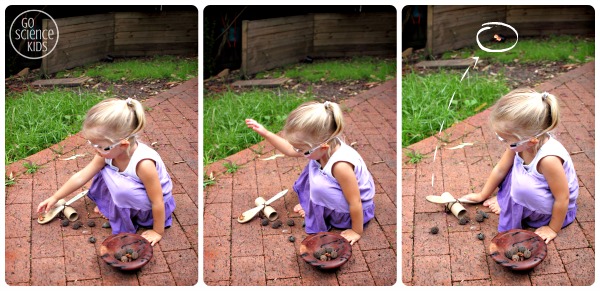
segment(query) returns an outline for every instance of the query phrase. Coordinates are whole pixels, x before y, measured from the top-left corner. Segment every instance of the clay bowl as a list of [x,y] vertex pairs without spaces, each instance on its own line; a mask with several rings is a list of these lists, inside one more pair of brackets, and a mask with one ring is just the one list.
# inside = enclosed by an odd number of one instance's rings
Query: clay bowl
[[[127,233],[118,233],[120,234],[115,234],[108,237],[103,241],[100,250],[100,256],[107,264],[117,269],[124,271],[134,271],[140,269],[149,262],[153,255],[153,248],[148,240],[137,234]],[[123,262],[115,258],[114,254],[121,249],[125,250],[128,248],[132,249],[138,253],[139,257],[136,259],[129,262]]]
[[[547,247],[543,239],[532,231],[521,229],[515,229],[499,233],[492,239],[489,248],[490,256],[499,264],[513,271],[524,271],[531,270],[543,261],[547,254]],[[513,247],[518,247],[523,246],[531,251],[531,254],[530,258],[519,261],[514,261],[506,256],[505,252],[509,250]]]
[[[309,264],[319,269],[326,270],[338,268],[347,262],[350,258],[352,254],[352,248],[349,242],[344,238],[338,234],[327,232],[320,232],[320,233],[309,235],[301,242],[300,251],[300,256]],[[337,258],[327,261],[323,261],[314,257],[314,252],[321,248],[325,248],[327,247],[333,248],[338,254]]]

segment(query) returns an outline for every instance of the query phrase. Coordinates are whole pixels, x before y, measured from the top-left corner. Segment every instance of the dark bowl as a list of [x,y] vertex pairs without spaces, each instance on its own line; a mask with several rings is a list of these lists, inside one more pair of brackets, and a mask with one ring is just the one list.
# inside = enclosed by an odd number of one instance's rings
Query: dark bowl
[[[338,234],[327,232],[320,232],[320,233],[309,235],[302,242],[300,248],[300,256],[309,264],[320,269],[326,270],[338,268],[347,262],[350,258],[352,254],[352,248],[349,242],[344,238]],[[323,261],[314,257],[314,252],[321,248],[325,248],[330,247],[338,253],[337,258],[327,261]]]
[[[532,231],[521,229],[514,229],[499,233],[492,239],[489,248],[490,256],[499,264],[511,270],[518,271],[524,271],[531,270],[543,261],[547,254],[547,247],[543,239]],[[531,256],[527,259],[520,261],[514,261],[506,256],[505,253],[513,247],[518,247],[522,246],[530,250]]]
[[[124,271],[134,271],[140,269],[149,262],[153,255],[153,248],[148,240],[137,234],[127,233],[118,233],[120,234],[115,234],[108,237],[103,241],[100,250],[100,256],[107,264],[117,269]],[[114,255],[118,250],[125,250],[128,248],[132,249],[138,253],[139,257],[136,259],[129,262],[123,262],[115,258]]]

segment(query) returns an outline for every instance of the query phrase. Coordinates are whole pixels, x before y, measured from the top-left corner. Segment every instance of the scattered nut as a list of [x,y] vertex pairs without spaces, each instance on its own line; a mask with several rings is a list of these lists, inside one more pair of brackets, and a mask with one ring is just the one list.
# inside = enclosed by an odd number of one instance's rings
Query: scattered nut
[[432,234],[437,234],[439,232],[439,228],[436,226],[433,227],[432,226],[429,232]]
[[263,218],[262,220],[261,218],[261,225],[263,226],[267,226],[269,224],[269,220],[267,218]]
[[61,226],[65,227],[69,225],[69,220],[65,219],[61,221]]
[[275,229],[279,228],[282,224],[281,220],[277,219],[279,220],[274,221],[271,226],[274,230]]
[[109,222],[105,222],[102,226],[102,228],[111,228],[110,223]]
[[288,239],[288,241],[293,242],[295,241],[295,237],[293,236],[289,236]]
[[485,236],[483,233],[479,233],[477,236],[478,239],[480,240],[484,240]]
[[91,237],[87,240],[91,243],[95,243],[96,242],[96,238],[92,236],[93,237]]
[[76,230],[80,228],[82,225],[83,224],[79,221],[77,221],[73,224],[72,228]]
[[484,221],[484,217],[481,213],[477,213],[475,216],[475,220],[478,222],[482,222]]
[[293,219],[288,219],[286,223],[288,226],[294,226],[295,224],[295,223]]
[[470,219],[469,218],[469,217],[465,215],[466,216],[462,216],[459,220],[459,224],[461,225],[464,225],[468,223]]
[[91,227],[95,227],[96,223],[95,225],[95,221],[91,220],[90,220],[87,222],[87,226]]

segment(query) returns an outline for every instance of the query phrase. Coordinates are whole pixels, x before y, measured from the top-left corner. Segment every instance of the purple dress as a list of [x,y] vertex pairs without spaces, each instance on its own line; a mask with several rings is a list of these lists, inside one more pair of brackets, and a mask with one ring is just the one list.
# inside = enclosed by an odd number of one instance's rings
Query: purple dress
[[541,158],[551,155],[560,157],[563,161],[563,167],[568,182],[569,194],[569,205],[562,228],[574,221],[577,209],[576,202],[579,191],[579,185],[573,163],[568,152],[560,142],[550,136],[548,141],[543,145],[529,165],[524,165],[523,159],[517,154],[514,159],[513,165],[501,184],[497,195],[500,212],[498,230],[500,232],[516,229],[522,229],[524,225],[535,228],[548,225],[552,215],[552,208],[555,200],[545,177],[537,171],[537,165]]
[[343,229],[348,229],[352,227],[352,223],[349,210],[349,206],[339,184],[332,174],[332,167],[336,162],[343,161],[347,162],[353,165],[359,188],[363,211],[363,224],[371,220],[374,216],[375,206],[373,200],[375,192],[375,188],[373,178],[368,170],[366,165],[359,154],[351,147],[342,142],[340,147],[336,151],[330,158],[322,170],[318,161],[311,159],[300,175],[298,179],[294,184],[293,189],[298,195],[300,204],[305,212],[305,230],[308,234],[327,231],[332,227]]
[[135,233],[140,225],[151,230],[153,226],[152,206],[144,185],[136,173],[136,166],[142,160],[147,159],[154,160],[163,192],[163,198],[165,209],[165,228],[172,225],[172,213],[175,208],[175,201],[172,195],[172,181],[160,156],[155,150],[142,143],[138,142],[138,147],[134,152],[126,169],[121,173],[117,167],[112,165],[112,159],[106,159],[106,165],[100,172],[95,175],[88,196],[95,203],[102,214],[109,219],[113,234],[123,233],[121,232]]

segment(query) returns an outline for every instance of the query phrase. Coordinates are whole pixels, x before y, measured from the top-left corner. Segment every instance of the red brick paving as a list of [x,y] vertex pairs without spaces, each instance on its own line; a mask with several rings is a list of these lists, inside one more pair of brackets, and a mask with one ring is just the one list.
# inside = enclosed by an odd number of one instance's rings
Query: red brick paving
[[[473,285],[477,286],[500,285],[581,285],[588,286],[594,283],[595,265],[594,245],[595,221],[595,142],[594,138],[595,124],[594,106],[595,102],[595,63],[591,62],[536,87],[537,91],[547,91],[558,96],[562,107],[562,121],[556,132],[558,138],[572,154],[579,179],[580,191],[576,221],[561,231],[558,237],[549,244],[547,258],[530,272],[518,273],[512,272],[495,263],[489,255],[488,247],[497,230],[498,215],[493,214],[481,224],[473,221],[464,226],[459,225],[455,217],[444,212],[442,206],[427,202],[425,196],[450,192],[456,197],[481,189],[494,164],[498,161],[504,146],[498,142],[489,128],[488,119],[490,108],[444,131],[450,139],[437,153],[437,160],[433,163],[433,154],[437,141],[436,137],[431,137],[403,149],[402,176],[402,283],[411,286],[451,285]],[[422,153],[426,157],[416,164],[410,164],[406,154],[409,150]],[[488,208],[481,205],[465,205],[468,212],[472,215],[477,207],[490,213]],[[462,142],[471,142],[475,145],[456,150],[446,149]],[[429,228],[435,225],[441,229],[435,236],[428,233]],[[487,236],[483,242],[474,237],[480,232]],[[432,188],[431,174],[435,172],[435,182]]]
[[[210,286],[235,285],[248,285],[252,286],[343,285],[391,286],[397,283],[397,235],[396,142],[396,96],[397,80],[395,79],[341,102],[347,124],[345,131],[347,143],[357,142],[356,148],[363,157],[373,175],[376,185],[376,217],[366,226],[363,237],[352,247],[353,253],[351,259],[340,268],[332,272],[319,271],[305,262],[299,256],[300,242],[307,236],[302,227],[302,218],[292,210],[299,200],[291,188],[307,161],[303,158],[279,158],[267,161],[261,160],[275,154],[273,147],[265,141],[222,160],[206,166],[203,172],[215,174],[216,184],[204,188],[203,240],[203,282]],[[254,200],[260,195],[267,199],[284,188],[291,189],[287,195],[272,204],[283,223],[292,217],[296,224],[291,227],[284,224],[280,229],[273,229],[269,226],[261,226],[258,217],[245,224],[238,223],[237,218],[242,212],[254,206]],[[234,162],[241,167],[234,174],[225,172],[224,161]],[[294,235],[297,240],[293,243],[288,241],[289,235]]]
[[[198,196],[198,79],[195,78],[143,102],[149,123],[142,136],[142,141],[148,144],[156,143],[153,147],[161,154],[174,183],[173,194],[177,203],[172,227],[166,230],[163,238],[154,248],[154,256],[147,265],[137,272],[125,273],[113,269],[98,256],[101,243],[111,233],[110,229],[100,228],[104,220],[92,212],[94,205],[87,197],[73,204],[85,226],[77,230],[61,227],[58,219],[44,225],[37,224],[36,206],[60,187],[70,176],[83,167],[90,161],[94,153],[79,134],[70,137],[56,145],[5,167],[7,175],[12,172],[16,179],[16,184],[5,188],[5,283],[11,286],[84,285],[166,285],[190,286],[198,283]],[[27,174],[22,164],[26,161],[34,162],[41,167],[35,174]],[[94,220],[97,227],[90,228],[85,223],[89,220]],[[92,234],[98,239],[93,245],[87,241]],[[74,160],[64,160],[77,154],[86,154]]]

